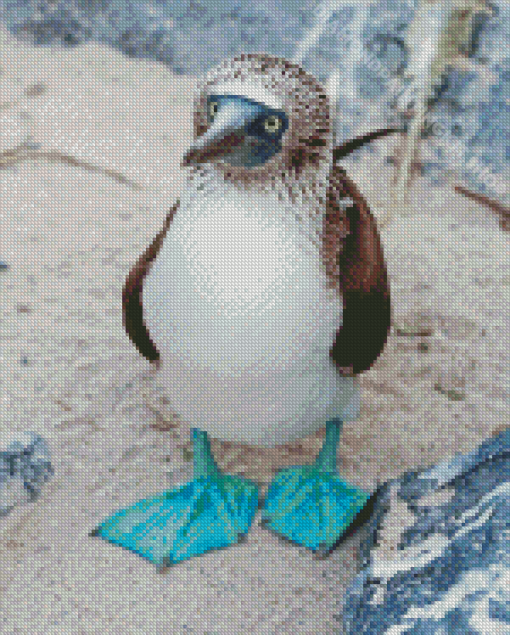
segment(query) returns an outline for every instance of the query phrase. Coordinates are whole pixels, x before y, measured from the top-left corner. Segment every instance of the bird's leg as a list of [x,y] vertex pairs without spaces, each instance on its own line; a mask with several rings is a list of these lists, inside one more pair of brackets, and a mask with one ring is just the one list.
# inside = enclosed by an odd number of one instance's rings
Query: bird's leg
[[336,455],[342,423],[338,418],[327,422],[324,444],[314,464],[289,467],[279,472],[270,485],[263,510],[262,525],[292,541],[305,546],[320,555],[326,555],[340,538],[369,498],[369,494],[340,479],[336,472],[337,466]]

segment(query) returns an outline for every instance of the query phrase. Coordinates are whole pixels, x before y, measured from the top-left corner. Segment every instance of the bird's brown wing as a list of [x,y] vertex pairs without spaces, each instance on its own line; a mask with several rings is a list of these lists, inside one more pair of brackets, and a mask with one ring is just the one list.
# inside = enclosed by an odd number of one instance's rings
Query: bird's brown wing
[[178,208],[178,200],[167,215],[164,225],[148,248],[144,251],[128,274],[122,293],[123,315],[123,323],[128,335],[142,355],[152,362],[156,362],[159,358],[159,353],[151,339],[143,318],[143,306],[142,301],[143,283],[151,265],[159,251],[174,215]]
[[364,198],[340,166],[333,166],[330,177],[324,231],[324,257],[328,277],[343,297],[343,313],[342,324],[329,354],[341,372],[357,374],[370,368],[382,351],[387,340],[391,319],[390,294],[384,257],[376,223]]

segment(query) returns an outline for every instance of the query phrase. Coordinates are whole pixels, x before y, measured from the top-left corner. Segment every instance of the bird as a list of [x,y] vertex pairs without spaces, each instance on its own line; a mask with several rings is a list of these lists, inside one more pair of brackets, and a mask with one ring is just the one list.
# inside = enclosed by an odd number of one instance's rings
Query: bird
[[[321,84],[298,64],[266,53],[248,53],[229,58],[207,72],[198,83],[194,99],[194,139],[180,162],[186,181],[180,197],[167,214],[162,228],[129,272],[122,293],[123,321],[127,334],[142,355],[155,365],[171,409],[192,425],[193,479],[189,482],[140,501],[107,517],[90,534],[140,554],[162,570],[180,562],[245,540],[258,508],[262,507],[262,526],[321,557],[329,554],[371,495],[341,479],[337,471],[337,449],[344,421],[357,420],[360,410],[359,374],[369,369],[384,349],[391,323],[390,291],[382,245],[375,221],[363,196],[337,161],[343,150],[333,147],[333,123],[328,97]],[[314,464],[285,468],[276,474],[260,504],[258,483],[220,470],[211,451],[209,437],[269,448],[304,437],[326,427],[323,446]]]

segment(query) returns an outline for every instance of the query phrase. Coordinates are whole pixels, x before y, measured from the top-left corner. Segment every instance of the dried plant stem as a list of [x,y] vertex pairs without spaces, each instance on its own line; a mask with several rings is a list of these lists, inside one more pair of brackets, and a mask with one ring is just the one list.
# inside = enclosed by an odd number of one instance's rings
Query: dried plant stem
[[0,153],[0,169],[7,167],[26,160],[37,160],[42,159],[51,162],[59,162],[74,166],[83,168],[91,172],[104,174],[120,183],[128,186],[135,190],[143,190],[143,186],[129,179],[122,174],[112,169],[100,167],[56,150],[44,151],[34,150],[24,144],[22,144],[13,149],[5,151]]

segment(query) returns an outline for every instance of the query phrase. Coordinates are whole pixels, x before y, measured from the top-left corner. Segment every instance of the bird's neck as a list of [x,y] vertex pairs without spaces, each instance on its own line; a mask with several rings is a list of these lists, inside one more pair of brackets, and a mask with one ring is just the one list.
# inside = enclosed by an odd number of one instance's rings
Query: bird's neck
[[[225,177],[223,170],[211,165],[202,166],[198,169],[189,170],[189,185],[181,202],[181,209],[198,204],[206,198],[219,197],[223,200],[253,201],[252,210],[266,210],[268,217],[287,225],[297,225],[299,233],[304,236],[316,247],[320,247],[322,240],[322,233],[329,173],[329,165],[325,164],[311,176],[304,174],[297,178],[287,176],[261,181],[252,180],[249,184],[242,180]],[[241,213],[241,208],[249,209],[249,205],[232,206],[233,213]]]

